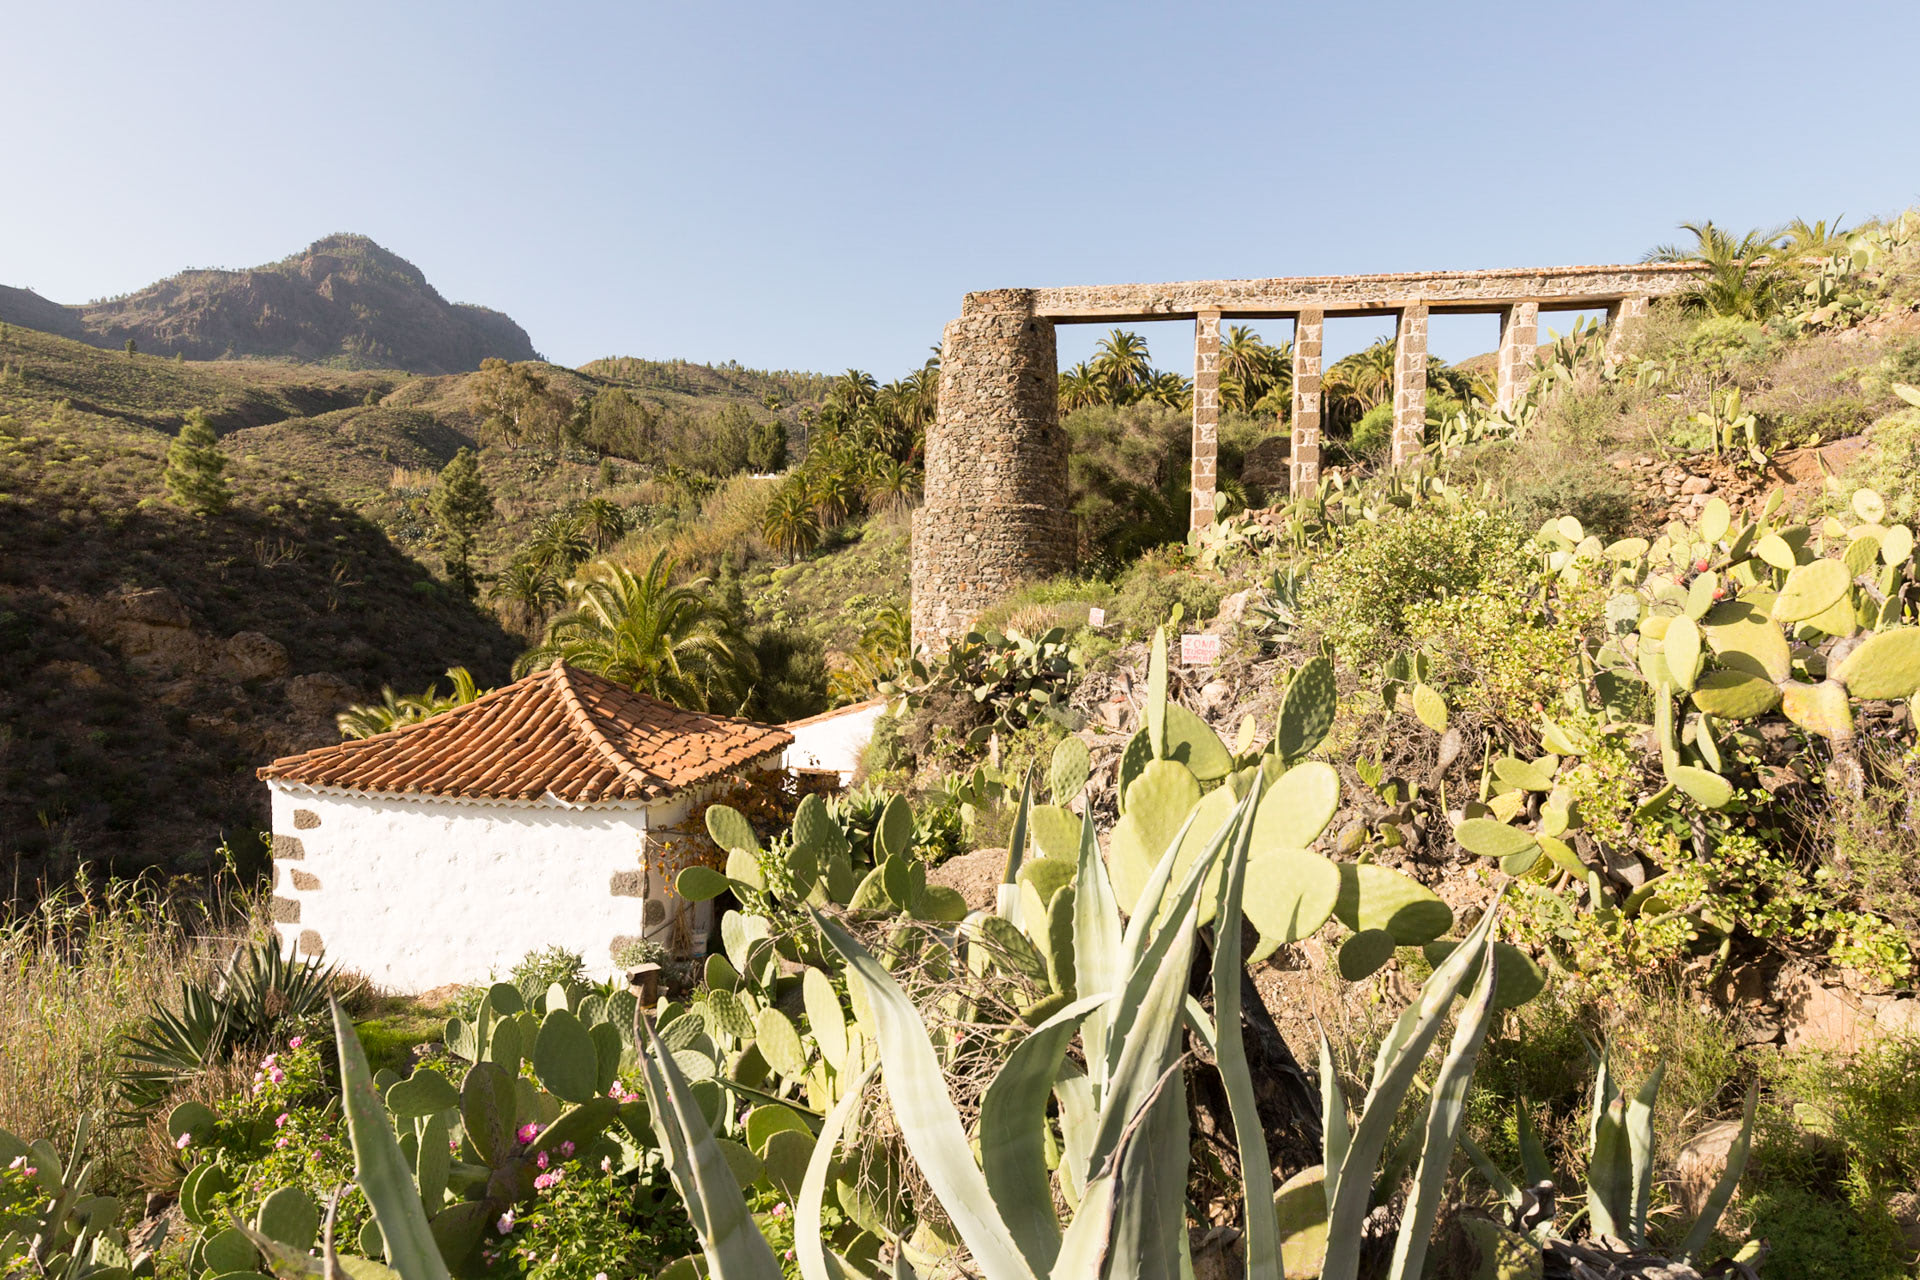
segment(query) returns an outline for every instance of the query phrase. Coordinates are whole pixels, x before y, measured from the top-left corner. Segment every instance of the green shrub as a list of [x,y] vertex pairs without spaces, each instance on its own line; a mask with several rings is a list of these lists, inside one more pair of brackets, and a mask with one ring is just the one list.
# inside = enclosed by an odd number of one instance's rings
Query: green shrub
[[1185,622],[1203,622],[1213,617],[1226,593],[1225,583],[1216,576],[1189,567],[1181,550],[1169,548],[1142,556],[1117,582],[1109,621],[1119,623],[1128,634],[1141,635],[1166,622],[1176,604],[1181,605]]
[[1757,1162],[1755,1175],[1734,1208],[1753,1234],[1765,1237],[1771,1247],[1764,1266],[1765,1275],[1805,1280],[1902,1280],[1912,1274],[1907,1265],[1909,1251],[1898,1224],[1881,1203],[1856,1204],[1806,1186],[1766,1179],[1763,1163]]
[[554,983],[565,985],[586,981],[585,959],[578,953],[556,945],[528,952],[511,970],[509,980],[524,994],[530,997],[544,993]]
[[1354,454],[1364,457],[1379,457],[1391,448],[1393,427],[1393,406],[1389,401],[1373,407],[1354,424],[1349,447]]
[[1920,408],[1905,408],[1880,419],[1866,433],[1870,447],[1855,459],[1841,477],[1844,493],[1860,487],[1875,489],[1885,499],[1891,521],[1911,522],[1920,517]]
[[482,1247],[488,1275],[521,1276],[528,1280],[633,1280],[652,1275],[668,1262],[698,1251],[699,1243],[685,1210],[662,1170],[651,1180],[639,1183],[571,1159],[547,1164],[535,1179],[536,1197],[531,1206],[514,1211],[493,1222]]
[[1526,533],[1507,516],[1473,508],[1447,510],[1425,505],[1408,511],[1393,510],[1379,520],[1355,525],[1348,540],[1313,570],[1304,593],[1301,618],[1308,627],[1333,644],[1342,661],[1358,672],[1372,670],[1407,644],[1406,613],[1417,604],[1480,589],[1489,580],[1525,558]]
[[1554,608],[1547,608],[1534,587],[1529,560],[1497,561],[1481,589],[1413,602],[1404,611],[1407,645],[1425,650],[1434,660],[1436,676],[1452,703],[1479,719],[1492,720],[1512,734],[1533,729],[1542,708],[1558,705],[1565,689],[1580,685],[1583,638],[1601,629],[1605,593],[1589,582],[1562,590]]

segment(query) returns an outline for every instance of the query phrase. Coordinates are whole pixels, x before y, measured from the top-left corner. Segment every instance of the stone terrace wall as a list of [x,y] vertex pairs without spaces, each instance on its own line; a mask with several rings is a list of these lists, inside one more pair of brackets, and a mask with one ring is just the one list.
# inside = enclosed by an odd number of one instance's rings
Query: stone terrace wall
[[964,633],[980,611],[1022,582],[1070,569],[1074,558],[1071,517],[1068,512],[1068,446],[1058,421],[1056,340],[1053,323],[1034,314],[1030,289],[968,294],[961,317],[948,325],[943,336],[941,393],[937,419],[926,439],[925,504],[915,517],[912,545],[912,627],[914,644],[939,648],[945,640]]
[[1598,307],[1630,298],[1664,296],[1683,291],[1700,268],[1685,263],[1614,266],[1578,266],[1486,271],[1393,273],[1387,274],[1047,288],[1032,290],[1034,314],[1061,321],[1119,321],[1182,317],[1214,309],[1232,316],[1289,315],[1308,308],[1331,314],[1393,310],[1421,301],[1433,312],[1459,308],[1493,310],[1522,301]]

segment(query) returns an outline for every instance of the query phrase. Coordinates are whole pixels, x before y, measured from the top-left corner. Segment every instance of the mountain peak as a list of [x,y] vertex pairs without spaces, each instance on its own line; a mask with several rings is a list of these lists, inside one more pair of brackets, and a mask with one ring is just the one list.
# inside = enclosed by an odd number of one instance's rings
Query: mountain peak
[[491,356],[517,361],[539,358],[523,328],[503,314],[483,307],[449,303],[414,264],[362,234],[336,232],[277,262],[244,270],[184,271],[120,299],[74,307],[58,307],[23,291],[0,289],[0,319],[75,336],[104,347],[119,347],[131,338],[143,352],[199,359],[275,357],[358,368],[395,368],[423,374],[464,373]]

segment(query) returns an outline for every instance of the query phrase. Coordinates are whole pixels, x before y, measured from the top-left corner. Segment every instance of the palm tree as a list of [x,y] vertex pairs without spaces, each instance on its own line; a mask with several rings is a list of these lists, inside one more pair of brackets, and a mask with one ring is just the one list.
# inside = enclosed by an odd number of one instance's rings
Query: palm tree
[[1797,216],[1781,230],[1781,249],[1786,256],[1793,259],[1823,258],[1832,256],[1844,247],[1852,234],[1842,223],[1843,214],[1829,222],[1824,219],[1810,223]]
[[824,527],[832,528],[845,521],[852,513],[859,499],[859,491],[847,466],[828,464],[820,467],[807,482],[807,491]]
[[1168,371],[1152,374],[1144,386],[1141,398],[1175,409],[1186,410],[1192,407],[1192,380],[1174,372]]
[[1358,418],[1385,401],[1391,393],[1394,381],[1395,345],[1391,339],[1383,339],[1337,362],[1327,369],[1323,390],[1330,405],[1339,404],[1345,418]]
[[[1234,382],[1240,409],[1259,400],[1266,394],[1275,378],[1279,352],[1246,325],[1230,325],[1221,346],[1219,364],[1224,403],[1228,379]],[[1289,360],[1286,375],[1290,382],[1291,370]]]
[[894,510],[909,505],[919,490],[921,478],[917,471],[894,459],[878,459],[869,467],[865,487],[866,500],[872,510]]
[[466,667],[452,667],[446,673],[452,684],[451,693],[440,695],[435,684],[419,695],[396,695],[390,686],[382,686],[382,701],[376,704],[351,706],[336,716],[336,723],[343,739],[366,738],[425,719],[440,712],[475,701],[482,693]]
[[804,481],[797,478],[783,484],[773,497],[763,518],[762,534],[773,549],[786,555],[790,564],[796,562],[799,556],[808,552],[818,545],[821,534],[819,519]]
[[881,609],[866,629],[847,666],[834,669],[829,676],[829,693],[836,703],[853,702],[866,697],[880,682],[898,677],[912,656],[911,623],[909,613],[895,606],[886,606]]
[[1108,399],[1102,380],[1083,360],[1059,374],[1059,402],[1061,409],[1069,412],[1106,403]]
[[1681,224],[1682,229],[1693,235],[1695,242],[1692,246],[1660,245],[1647,255],[1647,261],[1697,263],[1707,269],[1682,296],[1682,306],[1718,317],[1762,320],[1779,310],[1786,297],[1791,283],[1778,261],[1779,242],[1790,234],[1783,229],[1751,230],[1736,239],[1734,234],[1709,221]]
[[525,634],[536,634],[548,617],[566,601],[566,592],[553,570],[547,565],[523,558],[514,561],[502,572],[489,591],[489,598],[502,606]]
[[1097,343],[1096,355],[1091,362],[1092,371],[1107,388],[1109,400],[1114,403],[1127,403],[1154,378],[1146,340],[1138,334],[1116,328]]
[[579,512],[553,512],[536,526],[527,543],[522,547],[519,558],[552,569],[556,575],[566,575],[593,554],[594,548],[588,537],[584,520]]
[[752,685],[752,655],[732,622],[708,602],[705,578],[677,585],[673,581],[674,563],[665,550],[659,552],[643,575],[608,561],[597,561],[581,579],[573,607],[549,624],[542,644],[524,654],[514,666],[518,676],[560,660],[674,705],[697,710],[732,710],[743,703]]
[[828,401],[838,406],[844,411],[851,414],[872,401],[878,390],[877,380],[871,374],[855,369],[848,369],[836,379],[827,397]]
[[579,515],[583,531],[595,551],[604,551],[623,537],[627,531],[626,513],[620,506],[605,498],[592,498],[580,505]]

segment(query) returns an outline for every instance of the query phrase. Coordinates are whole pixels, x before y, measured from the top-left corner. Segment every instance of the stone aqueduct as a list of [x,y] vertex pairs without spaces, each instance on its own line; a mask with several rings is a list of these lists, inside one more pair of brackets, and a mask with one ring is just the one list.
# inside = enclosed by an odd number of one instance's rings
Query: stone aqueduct
[[1508,405],[1535,358],[1540,310],[1606,310],[1611,347],[1656,298],[1682,292],[1698,268],[1685,264],[1647,264],[998,290],[970,293],[943,335],[939,410],[926,438],[926,502],[915,518],[911,572],[913,643],[935,647],[966,629],[981,610],[1021,582],[1071,569],[1075,542],[1067,506],[1068,447],[1058,419],[1056,325],[1191,319],[1194,323],[1191,489],[1194,528],[1213,519],[1219,408],[1220,327],[1223,320],[1290,318],[1294,323],[1290,474],[1294,490],[1319,480],[1323,324],[1327,317],[1395,315],[1393,463],[1400,466],[1421,449],[1425,421],[1428,316],[1438,313],[1492,313],[1501,317],[1496,398]]

